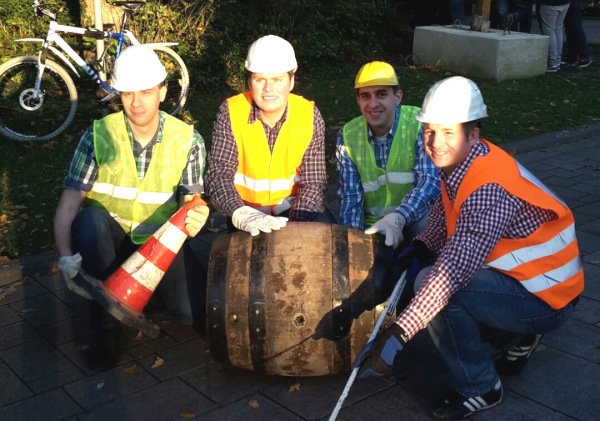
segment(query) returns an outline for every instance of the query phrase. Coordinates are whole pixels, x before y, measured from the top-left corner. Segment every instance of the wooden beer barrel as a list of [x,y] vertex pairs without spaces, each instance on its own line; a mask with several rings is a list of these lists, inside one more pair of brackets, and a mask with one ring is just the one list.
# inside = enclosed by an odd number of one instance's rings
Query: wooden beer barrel
[[375,249],[385,247],[377,236],[366,235],[363,231],[334,224],[304,222],[287,224],[283,229],[254,237],[245,232],[237,232],[217,237],[212,245],[207,280],[207,334],[211,352],[214,359],[240,368],[287,376],[317,376],[333,374],[349,369],[356,356],[366,343],[384,306],[378,305],[372,310],[362,311],[366,308],[373,308],[373,266]]

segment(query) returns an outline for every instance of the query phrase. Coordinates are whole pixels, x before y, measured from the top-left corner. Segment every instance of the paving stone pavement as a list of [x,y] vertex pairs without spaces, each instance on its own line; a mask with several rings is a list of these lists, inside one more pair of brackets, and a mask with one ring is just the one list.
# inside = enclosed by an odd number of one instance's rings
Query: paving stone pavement
[[[165,420],[172,419],[233,420],[271,420],[292,421],[328,419],[347,381],[349,372],[324,377],[280,377],[231,367],[212,361],[206,342],[193,330],[161,315],[154,320],[161,326],[161,336],[156,339],[138,337],[134,331],[127,329],[118,366],[105,372],[93,371],[86,366],[84,355],[89,335],[87,306],[84,300],[65,289],[60,274],[53,273],[56,256],[52,253],[43,253],[0,268],[0,420]],[[504,402],[496,408],[471,416],[472,420],[599,420],[600,408],[600,226],[600,123],[542,136],[509,145],[516,153],[515,157],[560,195],[574,211],[587,286],[571,320],[558,330],[546,336],[521,376],[502,378],[505,389]],[[428,420],[428,406],[443,394],[445,368],[436,356],[426,332],[421,332],[410,342],[397,378],[355,381],[338,419],[347,421],[383,419]],[[336,212],[335,189],[328,190],[328,206]]]

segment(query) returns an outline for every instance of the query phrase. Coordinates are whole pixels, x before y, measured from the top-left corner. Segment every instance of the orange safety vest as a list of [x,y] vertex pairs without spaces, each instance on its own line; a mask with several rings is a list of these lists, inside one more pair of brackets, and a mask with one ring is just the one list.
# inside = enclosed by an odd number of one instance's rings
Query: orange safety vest
[[250,125],[248,121],[252,106],[251,94],[247,92],[227,99],[233,133],[238,149],[238,166],[234,181],[237,190],[245,204],[268,212],[277,213],[274,208],[283,203],[286,198],[296,195],[299,188],[299,168],[306,150],[313,136],[314,103],[294,94],[289,94],[287,118],[280,129],[272,154],[261,121],[257,119]]
[[575,232],[575,225],[572,212],[560,199],[514,159],[498,147],[481,138],[490,149],[488,155],[476,157],[460,184],[454,204],[450,202],[444,181],[442,184],[442,196],[447,222],[448,238],[454,233],[462,204],[472,193],[483,185],[493,183],[499,185],[511,194],[532,205],[554,211],[558,216],[557,220],[544,223],[534,232],[526,238],[515,239],[501,238],[485,259],[485,266],[499,271],[520,281],[526,289],[556,309],[562,309],[584,290],[584,277]]

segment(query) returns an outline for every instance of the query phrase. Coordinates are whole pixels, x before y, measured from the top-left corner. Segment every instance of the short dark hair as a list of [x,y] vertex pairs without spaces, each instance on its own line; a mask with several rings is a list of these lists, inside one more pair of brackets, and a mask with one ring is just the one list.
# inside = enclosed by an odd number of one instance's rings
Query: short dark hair
[[463,123],[462,124],[465,136],[468,137],[470,133],[474,128],[479,128],[481,131],[481,124],[480,120],[473,120],[475,121],[471,121]]

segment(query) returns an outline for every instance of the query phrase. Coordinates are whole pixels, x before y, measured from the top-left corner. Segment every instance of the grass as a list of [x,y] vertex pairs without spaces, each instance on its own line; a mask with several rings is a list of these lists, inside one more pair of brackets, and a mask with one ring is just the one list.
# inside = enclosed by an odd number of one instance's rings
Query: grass
[[[40,143],[18,142],[0,137],[0,255],[12,258],[39,253],[53,248],[52,222],[64,175],[82,130],[101,115],[94,105],[91,81],[78,87],[80,94],[80,105],[75,122],[65,134],[54,140]],[[528,79],[497,82],[474,79],[481,89],[491,117],[483,121],[483,136],[498,144],[521,140],[540,134],[561,130],[599,121],[600,97],[600,63],[594,62],[588,69],[567,69],[558,73]],[[305,75],[299,71],[295,92],[315,101],[321,111],[327,125],[327,148],[330,182],[335,182],[335,169],[333,161],[335,134],[343,124],[359,113],[352,88],[357,67],[324,69],[317,74]],[[192,91],[186,106],[185,119],[194,124],[209,146],[213,122],[220,104],[232,92],[224,90],[207,93]],[[396,67],[404,95],[403,103],[420,106],[427,90],[435,82],[451,74],[433,68],[412,68],[397,62]],[[600,46],[591,46],[594,57],[600,57]]]

